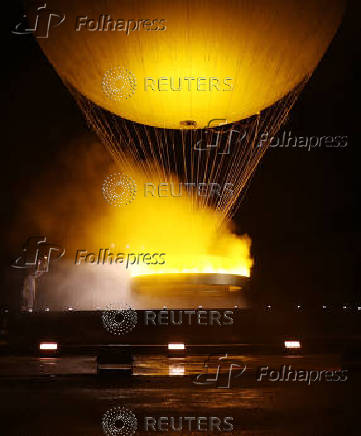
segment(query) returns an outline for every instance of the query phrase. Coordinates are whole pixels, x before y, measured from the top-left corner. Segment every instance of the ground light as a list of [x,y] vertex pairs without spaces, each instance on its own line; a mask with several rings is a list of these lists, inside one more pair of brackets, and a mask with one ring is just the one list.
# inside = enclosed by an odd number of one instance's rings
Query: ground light
[[284,346],[286,350],[297,350],[301,349],[301,344],[299,340],[285,340],[284,342]]
[[58,351],[58,346],[57,342],[40,342],[39,346],[39,350],[44,352],[48,352],[52,351],[54,352]]
[[168,343],[168,356],[171,357],[180,357],[185,355],[186,348],[184,343],[178,342],[171,342],[173,343]]

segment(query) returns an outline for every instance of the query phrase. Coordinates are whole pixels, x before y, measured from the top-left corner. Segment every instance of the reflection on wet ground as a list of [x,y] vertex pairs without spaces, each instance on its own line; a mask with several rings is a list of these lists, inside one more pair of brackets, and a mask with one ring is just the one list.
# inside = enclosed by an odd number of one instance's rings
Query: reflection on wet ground
[[[247,366],[247,373],[256,371],[261,367],[267,365],[277,368],[284,364],[303,369],[331,369],[340,367],[340,358],[336,355],[289,355],[259,355],[249,356],[229,354],[215,354],[213,355],[205,355],[187,356],[183,358],[169,358],[165,355],[134,355],[134,375],[178,376],[196,375],[204,370],[204,364],[207,363],[210,374],[216,372],[219,363],[226,363],[233,362],[238,365]],[[96,358],[92,356],[64,356],[60,358],[42,358],[31,356],[2,356],[0,360],[0,376],[37,376],[47,374],[63,375],[72,374],[96,374]],[[228,365],[223,365],[226,372]]]
[[[302,369],[337,370],[340,366],[338,357],[333,355],[299,356],[227,356],[231,362],[242,362],[248,369],[228,389],[220,387],[215,383],[195,384],[196,375],[204,371],[204,362],[207,356],[191,356],[181,359],[169,359],[165,356],[144,356],[135,356],[135,377],[99,377],[95,375],[96,366],[94,357],[69,357],[44,359],[4,356],[0,357],[1,409],[0,434],[6,436],[43,436],[104,435],[102,419],[106,411],[112,408],[125,406],[135,414],[138,425],[136,435],[162,434],[177,435],[193,435],[226,434],[247,436],[260,435],[359,435],[358,419],[361,407],[357,393],[361,385],[361,375],[357,372],[349,372],[347,381],[341,382],[324,381],[310,384],[303,382],[274,382],[267,380],[257,381],[257,369],[262,366],[279,369],[283,364]],[[189,430],[184,424],[183,431],[161,431],[145,430],[144,424],[146,417],[153,417],[159,425],[159,418],[176,419],[187,417],[232,418],[233,432],[208,431],[195,432],[193,427]],[[214,375],[217,367],[213,365],[208,371]]]

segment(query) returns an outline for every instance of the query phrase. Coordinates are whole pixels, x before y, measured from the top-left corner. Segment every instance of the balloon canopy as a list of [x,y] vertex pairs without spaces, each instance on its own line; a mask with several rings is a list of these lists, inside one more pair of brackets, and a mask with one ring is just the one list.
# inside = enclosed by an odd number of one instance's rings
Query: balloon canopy
[[[285,121],[300,92],[325,52],[340,22],[344,6],[344,0],[48,0],[46,8],[40,8],[48,25],[48,38],[38,37],[38,42],[83,111],[87,120],[119,165],[120,172],[126,176],[141,171],[143,178],[159,186],[164,182],[171,184],[178,181],[185,185],[195,207],[211,207],[217,211],[221,221],[230,219],[238,209],[242,196],[257,166],[280,127]],[[31,0],[28,12],[35,10]]]
[[47,56],[65,82],[97,105],[125,119],[156,127],[173,129],[204,128],[212,120],[225,120],[229,123],[244,119],[258,113],[281,99],[312,73],[328,46],[339,24],[343,9],[343,1],[337,0],[141,0],[81,0],[73,1],[49,0],[46,7],[65,13],[65,21],[60,25],[52,28],[49,38],[37,39]]

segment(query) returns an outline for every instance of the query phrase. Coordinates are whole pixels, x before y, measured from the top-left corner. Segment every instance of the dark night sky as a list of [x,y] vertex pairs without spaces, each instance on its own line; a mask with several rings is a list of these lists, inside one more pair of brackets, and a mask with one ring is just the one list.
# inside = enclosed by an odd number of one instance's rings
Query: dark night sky
[[[361,9],[357,0],[350,2],[342,25],[333,43],[296,104],[284,129],[300,136],[348,136],[348,147],[341,149],[270,149],[259,167],[236,218],[237,232],[249,233],[253,241],[253,252],[256,262],[252,283],[252,292],[261,303],[283,304],[300,303],[307,304],[361,302],[361,255],[359,165],[361,154],[358,133],[360,129],[359,109],[356,94],[359,87],[360,67],[358,63],[360,51],[359,20]],[[21,7],[14,1],[11,13],[7,17],[7,49],[2,68],[4,78],[2,144],[2,222],[1,226],[2,240],[1,271],[7,275],[10,263],[27,237],[26,226],[19,228],[13,224],[21,209],[19,200],[35,180],[50,167],[59,172],[59,183],[53,190],[61,189],[63,174],[54,164],[57,154],[75,136],[89,134],[81,112],[32,37],[11,35],[10,30],[21,14]],[[6,281],[1,290],[1,301],[10,301],[17,284]],[[69,153],[80,153],[74,149],[70,149]]]

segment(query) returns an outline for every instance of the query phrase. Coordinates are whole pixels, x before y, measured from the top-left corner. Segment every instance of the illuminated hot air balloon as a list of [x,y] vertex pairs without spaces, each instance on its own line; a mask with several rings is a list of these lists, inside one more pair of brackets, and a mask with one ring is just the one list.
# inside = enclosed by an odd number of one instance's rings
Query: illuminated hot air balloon
[[147,174],[152,174],[155,168],[164,182],[176,176],[184,182],[191,182],[198,186],[202,182],[233,186],[215,198],[210,192],[199,198],[200,205],[211,205],[229,219],[236,211],[241,192],[247,184],[269,143],[265,140],[260,147],[260,135],[266,131],[271,139],[285,120],[300,91],[316,67],[334,35],[340,22],[344,6],[341,0],[142,0],[83,0],[68,2],[54,0],[47,2],[48,9],[62,10],[66,18],[62,24],[52,28],[48,38],[38,39],[43,50],[84,111],[88,121],[96,130],[103,142],[126,171],[127,166],[138,165]]

